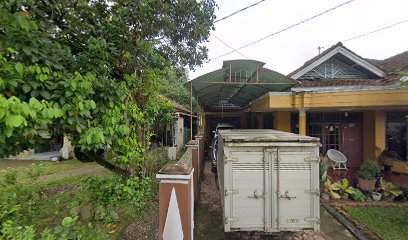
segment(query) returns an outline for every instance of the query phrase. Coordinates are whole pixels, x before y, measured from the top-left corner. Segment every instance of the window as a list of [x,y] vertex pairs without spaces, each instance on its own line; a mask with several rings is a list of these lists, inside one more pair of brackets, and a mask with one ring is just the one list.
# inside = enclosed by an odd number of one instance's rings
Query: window
[[408,116],[408,112],[386,112],[386,146],[388,150],[396,152],[400,156],[401,160],[407,161],[407,125],[406,121],[405,116]]

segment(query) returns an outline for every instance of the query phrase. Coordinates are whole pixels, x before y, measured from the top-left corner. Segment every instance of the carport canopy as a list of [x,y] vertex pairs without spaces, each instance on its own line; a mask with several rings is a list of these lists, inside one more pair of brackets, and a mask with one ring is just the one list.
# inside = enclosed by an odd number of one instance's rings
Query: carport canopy
[[297,82],[296,81],[277,72],[263,67],[265,63],[254,60],[228,60],[223,62],[222,68],[208,73],[198,77],[186,83],[186,87],[191,89],[199,104],[203,108],[205,112],[235,111],[244,109],[248,107],[250,102],[269,92],[280,92],[284,91]]

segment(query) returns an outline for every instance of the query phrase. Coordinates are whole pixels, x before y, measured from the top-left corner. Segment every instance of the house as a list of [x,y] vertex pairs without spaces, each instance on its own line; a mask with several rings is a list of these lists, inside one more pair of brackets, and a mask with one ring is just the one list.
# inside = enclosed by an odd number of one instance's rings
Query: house
[[[401,159],[407,161],[407,129],[408,103],[408,89],[400,86],[408,77],[408,51],[384,60],[377,60],[365,59],[345,47],[342,43],[338,43],[307,62],[302,66],[291,73],[287,76],[299,81],[296,85],[291,87],[290,92],[277,94],[271,93],[253,102],[251,108],[258,111],[278,109],[278,114],[286,115],[290,122],[290,131],[321,138],[322,146],[320,153],[324,154],[330,149],[337,149],[344,153],[348,160],[348,166],[352,168],[358,168],[364,159],[377,159],[383,150],[387,148],[398,153]],[[399,165],[392,170],[408,173],[406,164]],[[269,106],[261,105],[264,101],[269,101]]]
[[193,120],[192,124],[193,128],[193,133],[196,134],[196,122],[197,116],[188,109],[182,105],[174,101],[168,100],[173,104],[175,108],[172,114],[173,118],[173,122],[169,124],[166,124],[165,128],[157,130],[157,135],[155,141],[161,145],[166,146],[168,151],[168,155],[170,159],[175,159],[178,153],[190,139],[190,121]]
[[231,123],[240,128],[267,128],[319,137],[322,143],[321,154],[325,155],[328,149],[337,149],[344,153],[348,159],[348,166],[356,171],[364,159],[378,159],[383,150],[387,148],[398,153],[402,161],[394,165],[393,171],[408,174],[407,153],[408,89],[401,84],[408,79],[408,51],[384,60],[365,59],[339,43],[308,61],[302,66],[286,76],[264,67],[264,63],[252,60],[236,60],[224,61],[222,69],[208,73],[190,81],[191,87],[202,109],[199,122],[205,136],[209,136],[212,126],[221,119]]

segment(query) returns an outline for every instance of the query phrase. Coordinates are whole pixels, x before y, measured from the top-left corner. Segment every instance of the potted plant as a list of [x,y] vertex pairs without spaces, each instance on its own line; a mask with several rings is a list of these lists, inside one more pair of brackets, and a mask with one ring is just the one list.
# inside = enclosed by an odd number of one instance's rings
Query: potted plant
[[403,191],[399,189],[399,187],[390,182],[386,182],[385,180],[381,179],[381,188],[383,192],[384,198],[384,200],[389,201],[393,201],[395,197],[399,196],[399,195],[403,194]]
[[371,160],[365,160],[361,165],[359,170],[357,174],[358,176],[358,182],[359,188],[363,191],[371,192],[375,190],[375,186],[376,178],[380,171],[378,166],[376,162]]
[[381,163],[384,167],[384,173],[386,174],[390,174],[392,170],[392,167],[395,161],[401,160],[401,159],[397,153],[393,151],[386,149],[381,153],[380,158]]
[[380,156],[380,160],[382,164],[382,165],[389,166],[393,166],[394,159],[395,160],[401,160],[398,154],[394,151],[392,151],[387,149],[383,151]]
[[339,189],[339,193],[342,199],[348,199],[350,194],[351,195],[356,191],[351,187],[350,187],[348,179],[345,178],[340,181],[335,183],[335,184]]
[[319,169],[320,186],[320,191],[322,191],[324,187],[324,182],[326,181],[327,177],[328,164],[327,163],[325,160],[320,160]]
[[336,192],[339,191],[339,187],[335,184],[331,184],[331,182],[329,178],[328,177],[324,183],[324,187],[322,195],[321,195],[324,200],[329,200],[330,198],[330,197],[334,199],[339,199],[342,197]]
[[364,202],[366,199],[365,195],[358,189],[353,188],[353,193],[351,194],[351,198],[356,201]]
[[376,191],[372,192],[371,193],[371,198],[375,201],[380,201],[382,197],[382,194],[378,192],[374,192]]

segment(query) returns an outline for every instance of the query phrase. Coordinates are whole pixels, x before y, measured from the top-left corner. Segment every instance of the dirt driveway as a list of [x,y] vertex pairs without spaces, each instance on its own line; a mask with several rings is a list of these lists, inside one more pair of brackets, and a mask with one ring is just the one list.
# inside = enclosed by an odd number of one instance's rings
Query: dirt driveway
[[[196,212],[195,229],[195,239],[200,240],[221,240],[226,239],[224,235],[222,221],[222,215],[221,202],[218,189],[216,188],[214,176],[211,170],[211,165],[209,162],[205,162],[204,172],[201,187],[200,203],[199,204]],[[286,232],[279,235],[271,236],[267,236],[251,235],[247,233],[233,235],[228,237],[228,239],[293,239],[300,240],[304,239],[306,240],[341,239],[350,240],[355,239],[346,229],[325,210],[321,207],[321,226],[322,232],[316,233],[309,230],[293,233],[288,233]]]

